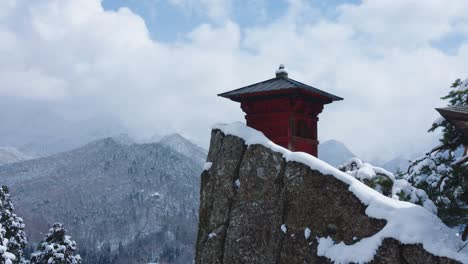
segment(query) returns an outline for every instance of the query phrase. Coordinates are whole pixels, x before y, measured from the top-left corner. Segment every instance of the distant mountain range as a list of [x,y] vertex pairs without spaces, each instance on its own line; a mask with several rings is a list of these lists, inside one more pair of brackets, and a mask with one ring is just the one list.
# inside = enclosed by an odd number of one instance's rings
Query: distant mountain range
[[6,164],[18,162],[26,160],[31,159],[31,157],[21,152],[15,148],[13,147],[0,147],[0,166]]
[[154,262],[187,264],[193,260],[194,242],[198,217],[199,189],[200,176],[206,151],[178,135],[171,135],[164,138],[161,143],[135,144],[125,136],[97,140],[80,148],[47,157],[0,166],[0,176],[2,183],[10,186],[17,214],[23,217],[27,226],[26,230],[31,244],[38,243],[50,225],[56,221],[62,221],[78,244],[85,263],[145,263]]
[[176,134],[171,134],[163,137],[159,142],[161,144],[169,147],[183,155],[191,158],[197,162],[205,163],[208,151],[196,145],[179,134],[175,133]]
[[323,143],[319,144],[318,152],[319,156],[318,158],[336,167],[343,164],[351,159],[351,158],[356,157],[342,142],[335,140],[328,140]]
[[[319,144],[319,158],[324,161],[336,167],[341,165],[348,161],[352,158],[357,156],[343,143],[339,141],[335,140],[328,140],[323,143]],[[377,160],[369,161],[372,165],[383,168],[391,172],[406,171],[410,164],[410,160],[414,159],[419,155],[412,155],[411,157],[405,158],[402,156],[397,157],[388,161],[379,161]]]
[[391,172],[398,172],[396,171],[406,172],[410,164],[411,160],[415,159],[417,157],[415,156],[411,157],[413,158],[405,158],[401,156],[399,156],[389,161],[385,162],[382,164],[375,164],[375,166],[378,166],[383,168]]

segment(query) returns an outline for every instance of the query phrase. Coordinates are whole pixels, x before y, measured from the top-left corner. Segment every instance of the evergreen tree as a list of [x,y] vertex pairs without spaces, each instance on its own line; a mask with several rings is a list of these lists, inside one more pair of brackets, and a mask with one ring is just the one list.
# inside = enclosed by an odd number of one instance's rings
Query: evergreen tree
[[26,236],[24,230],[25,225],[24,224],[22,218],[13,213],[14,208],[10,196],[9,191],[7,186],[3,185],[0,190],[0,223],[5,231],[4,237],[7,241],[7,252],[11,253],[15,256],[15,260],[11,263],[18,264],[28,263],[24,258],[23,251],[27,244]]
[[76,242],[72,240],[70,236],[66,235],[66,231],[64,227],[61,223],[55,223],[49,231],[42,242],[38,245],[38,251],[32,254],[31,260],[31,264],[80,264],[81,260],[80,255],[76,254],[77,247],[76,246]]
[[7,246],[8,242],[8,241],[5,237],[6,231],[0,223],[0,263],[8,264],[12,264],[16,259],[16,258],[12,253],[8,252]]
[[[462,135],[456,127],[445,119],[441,118],[438,121],[434,122],[428,132],[433,132],[440,129],[442,133],[440,140],[440,145],[430,151],[423,157],[412,162],[407,172],[401,175],[416,187],[425,190],[429,196],[435,203],[438,208],[438,215],[447,225],[458,225],[468,222],[468,211],[467,207],[468,201],[468,166],[467,162],[458,162],[463,155],[467,155],[463,152]],[[458,79],[452,84],[451,89],[448,95],[441,98],[447,100],[449,106],[455,106],[468,105],[468,79],[463,82]]]

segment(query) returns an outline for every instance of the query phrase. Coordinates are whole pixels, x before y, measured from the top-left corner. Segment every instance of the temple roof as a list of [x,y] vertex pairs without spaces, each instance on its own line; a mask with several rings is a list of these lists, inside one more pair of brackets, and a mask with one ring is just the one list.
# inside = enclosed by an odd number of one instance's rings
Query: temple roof
[[442,108],[436,108],[436,109],[446,120],[450,122],[461,131],[464,136],[464,144],[468,144],[468,105],[465,105],[461,106],[453,106]]
[[446,119],[450,121],[467,121],[468,123],[468,105],[464,105],[460,106],[453,106],[442,108],[436,108],[437,111]]
[[247,96],[266,93],[271,92],[283,92],[301,90],[310,93],[318,95],[324,98],[329,103],[336,101],[343,100],[343,98],[337,96],[300,82],[289,78],[287,73],[284,69],[284,66],[281,65],[279,70],[276,73],[276,77],[257,83],[224,93],[218,94],[218,96],[224,97],[236,101],[241,101],[241,99]]

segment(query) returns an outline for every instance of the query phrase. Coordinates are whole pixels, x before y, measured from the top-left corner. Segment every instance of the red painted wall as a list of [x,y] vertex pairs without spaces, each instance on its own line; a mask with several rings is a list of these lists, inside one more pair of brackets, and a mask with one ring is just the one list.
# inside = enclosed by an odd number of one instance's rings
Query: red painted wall
[[323,109],[323,104],[315,102],[309,97],[294,96],[294,97],[247,98],[241,102],[241,108],[247,114],[245,115],[247,125],[262,132],[271,140],[277,144],[294,151],[304,151],[317,157],[318,153],[317,127],[318,119],[318,115]]

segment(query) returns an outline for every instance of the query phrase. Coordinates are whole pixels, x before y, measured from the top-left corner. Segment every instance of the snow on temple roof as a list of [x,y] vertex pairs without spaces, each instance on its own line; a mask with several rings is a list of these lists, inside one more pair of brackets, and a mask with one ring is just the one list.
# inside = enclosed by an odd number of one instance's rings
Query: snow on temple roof
[[367,216],[379,219],[385,219],[387,223],[384,228],[372,236],[363,239],[352,245],[347,245],[342,242],[338,244],[330,238],[318,238],[318,255],[326,257],[337,263],[363,263],[371,261],[385,238],[394,238],[405,244],[422,244],[424,249],[436,256],[447,257],[457,260],[463,263],[468,263],[468,251],[457,252],[463,244],[460,238],[436,216],[421,206],[406,202],[392,199],[379,193],[353,177],[310,155],[302,152],[293,152],[275,144],[258,131],[248,127],[238,122],[231,124],[217,124],[212,128],[221,130],[224,134],[236,136],[244,139],[246,145],[262,145],[274,151],[282,154],[286,161],[294,161],[307,165],[312,169],[333,177],[349,185],[349,189],[367,208],[365,212]]
[[288,77],[288,72],[284,69],[284,65],[280,65],[280,68],[276,72],[276,77],[257,83],[237,89],[227,92],[219,94],[217,95],[223,97],[228,98],[235,101],[239,101],[243,96],[248,95],[266,92],[279,91],[297,90],[301,90],[315,94],[325,98],[328,104],[334,101],[344,100],[342,98],[337,96],[300,82],[292,79]]

